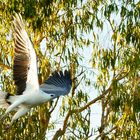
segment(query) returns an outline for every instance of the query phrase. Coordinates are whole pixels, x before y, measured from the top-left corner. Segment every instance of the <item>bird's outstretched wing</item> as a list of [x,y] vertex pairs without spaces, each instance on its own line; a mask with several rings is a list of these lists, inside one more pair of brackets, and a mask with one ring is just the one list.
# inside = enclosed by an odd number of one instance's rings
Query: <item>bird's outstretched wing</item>
[[52,73],[52,76],[49,77],[45,82],[45,83],[40,86],[40,89],[44,91],[45,93],[54,95],[53,99],[54,98],[59,97],[59,96],[68,94],[70,91],[72,83],[70,72],[70,71],[65,70],[64,74],[62,71],[58,72],[54,71],[56,72]]
[[35,88],[39,88],[38,77],[37,73],[37,69],[36,54],[32,44],[25,29],[25,28],[21,15],[15,14],[14,20],[13,23],[14,30],[13,31],[15,47],[14,48],[14,57],[13,74],[13,78],[15,82],[15,84],[17,88],[17,93],[15,94],[19,95],[23,94],[24,91],[29,88],[30,89]]

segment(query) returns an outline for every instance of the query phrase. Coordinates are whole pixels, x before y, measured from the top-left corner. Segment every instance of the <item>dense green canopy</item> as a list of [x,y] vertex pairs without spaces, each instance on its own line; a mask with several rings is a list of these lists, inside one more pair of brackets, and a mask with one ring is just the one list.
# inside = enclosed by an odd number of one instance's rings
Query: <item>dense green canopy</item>
[[[0,126],[0,139],[5,139],[9,140],[18,139],[44,139],[46,134],[51,133],[53,140],[62,139],[82,140],[93,139],[140,139],[140,85],[140,2],[136,0],[110,0],[106,1],[102,0],[64,0],[9,0],[1,0],[0,3],[0,81],[1,89],[10,93],[13,95],[16,89],[12,77],[13,55],[14,55],[13,48],[14,45],[12,33],[12,23],[15,12],[21,14],[26,24],[27,31],[34,45],[38,57],[39,71],[39,80],[41,84],[48,77],[50,73],[56,69],[62,69],[69,68],[72,73],[73,83],[71,93],[67,96],[50,102],[35,108],[26,116],[19,119],[8,132],[4,130],[5,124],[9,122],[12,114]],[[94,109],[92,105],[99,101],[102,108],[101,123],[96,130],[91,124],[94,124],[93,116],[91,112]],[[60,120],[54,121],[53,114],[57,108]],[[4,110],[0,110],[0,114],[4,113]],[[90,51],[87,55],[86,50]],[[97,97],[94,96],[97,91]]]

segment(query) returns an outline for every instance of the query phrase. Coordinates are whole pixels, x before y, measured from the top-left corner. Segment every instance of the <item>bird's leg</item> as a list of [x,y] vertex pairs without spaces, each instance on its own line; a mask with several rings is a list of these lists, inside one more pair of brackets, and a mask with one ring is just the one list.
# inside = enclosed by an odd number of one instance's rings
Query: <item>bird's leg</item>
[[19,100],[15,102],[8,107],[4,115],[3,114],[0,120],[3,121],[6,117],[8,113],[9,113],[15,108],[22,103],[21,100]]
[[20,110],[19,108],[18,110],[13,117],[11,123],[7,125],[5,129],[7,130],[10,129],[14,122],[20,117],[27,113],[30,109],[30,108],[25,106],[21,106]]
[[27,113],[30,109],[29,107],[25,106],[21,106],[18,110],[13,117],[11,122],[10,125],[11,125],[20,117]]
[[25,106],[21,106],[17,112],[15,114],[12,119],[11,123],[12,123],[20,117],[27,113],[30,109],[29,107]]

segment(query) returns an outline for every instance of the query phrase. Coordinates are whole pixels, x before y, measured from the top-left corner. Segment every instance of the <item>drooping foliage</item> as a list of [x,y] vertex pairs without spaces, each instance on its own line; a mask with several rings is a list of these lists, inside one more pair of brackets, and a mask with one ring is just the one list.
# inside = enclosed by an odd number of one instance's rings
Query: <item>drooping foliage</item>
[[[45,0],[7,0],[3,1],[0,1],[0,81],[1,89],[10,93],[13,95],[16,89],[12,77],[13,55],[14,55],[13,48],[14,45],[12,33],[12,23],[15,12],[21,14],[25,22],[27,31],[34,45],[38,58],[38,72],[40,85],[48,77],[51,72],[57,69],[70,69],[71,71],[73,80],[71,93],[67,96],[50,102],[35,108],[26,116],[19,119],[10,130],[5,132],[5,124],[9,122],[14,112],[9,115],[0,127],[0,138],[5,139],[44,139],[72,139],[129,139],[140,139],[139,129],[140,127],[139,121],[140,101],[140,97],[139,93],[140,89],[139,84],[140,80],[139,76],[140,64],[140,2],[135,0],[123,1],[118,1],[112,0],[108,1],[98,0],[74,0],[76,1],[68,0],[64,1],[59,0],[55,1]],[[101,122],[96,129],[94,126],[94,122],[92,112],[94,104],[99,101],[102,108]],[[56,111],[58,116],[57,121],[53,119]],[[1,115],[5,111],[1,110]],[[51,138],[46,136],[50,134]]]

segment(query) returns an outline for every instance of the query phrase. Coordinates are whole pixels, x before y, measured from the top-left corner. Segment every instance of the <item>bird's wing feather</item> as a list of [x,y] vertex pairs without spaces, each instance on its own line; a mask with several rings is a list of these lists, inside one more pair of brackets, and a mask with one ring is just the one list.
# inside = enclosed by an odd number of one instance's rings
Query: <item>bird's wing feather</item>
[[13,29],[15,47],[14,48],[14,59],[13,72],[13,76],[15,83],[15,84],[17,88],[17,93],[15,94],[19,95],[23,94],[24,91],[29,88],[39,88],[37,72],[37,67],[36,56],[35,51],[31,42],[25,29],[23,21],[21,15],[16,14],[14,18],[13,24],[14,30]]
[[64,74],[61,70],[59,73],[55,71],[45,82],[45,83],[40,86],[40,89],[47,93],[48,94],[53,94],[54,96],[54,98],[59,97],[59,96],[68,94],[70,91],[72,83],[70,73],[70,71],[65,70]]

